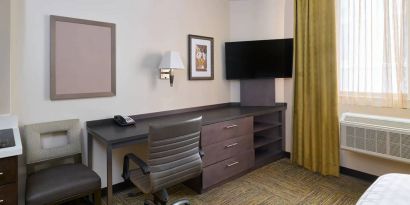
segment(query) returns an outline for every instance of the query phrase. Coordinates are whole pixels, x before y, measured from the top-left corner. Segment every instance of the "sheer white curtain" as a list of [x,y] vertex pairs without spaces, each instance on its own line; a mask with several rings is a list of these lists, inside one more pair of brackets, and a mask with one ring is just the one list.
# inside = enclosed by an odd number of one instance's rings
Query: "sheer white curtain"
[[389,107],[407,108],[408,96],[409,91],[408,60],[409,55],[408,50],[409,45],[408,38],[409,17],[407,4],[409,0],[339,0],[338,5],[338,26],[339,73],[339,89],[340,103],[345,104],[368,105],[372,106]]

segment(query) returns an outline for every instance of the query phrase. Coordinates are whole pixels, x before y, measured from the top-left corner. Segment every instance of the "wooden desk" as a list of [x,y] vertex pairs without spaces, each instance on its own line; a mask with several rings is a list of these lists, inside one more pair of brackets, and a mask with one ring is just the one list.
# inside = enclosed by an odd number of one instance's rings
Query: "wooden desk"
[[[275,154],[282,154],[282,150],[284,146],[285,116],[286,104],[280,102],[274,106],[252,107],[243,107],[235,103],[221,104],[177,110],[131,116],[137,123],[133,126],[123,127],[119,126],[111,119],[106,119],[87,122],[88,142],[88,166],[92,169],[93,159],[93,138],[105,144],[107,155],[107,205],[112,204],[112,150],[118,148],[129,145],[139,143],[146,142],[148,135],[150,125],[181,121],[201,116],[203,117],[202,125],[205,126],[232,120],[249,117],[253,118],[259,116],[262,123],[255,121],[255,127],[252,127],[255,132],[263,131],[264,124],[266,129],[276,127],[280,127],[280,136],[277,136],[276,143],[280,137],[282,147],[281,152]],[[260,160],[258,165],[256,160],[254,164],[259,166],[268,161],[274,156],[264,154],[265,158]],[[276,126],[266,126],[265,120],[272,121]],[[273,122],[273,118],[265,116],[271,114],[275,114],[274,118],[278,122]],[[268,156],[269,160],[265,160],[266,156]]]

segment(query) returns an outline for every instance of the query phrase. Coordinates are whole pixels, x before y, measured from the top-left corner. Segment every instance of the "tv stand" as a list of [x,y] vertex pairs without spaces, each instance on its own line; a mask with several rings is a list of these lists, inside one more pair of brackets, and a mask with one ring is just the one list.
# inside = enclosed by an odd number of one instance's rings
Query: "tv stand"
[[273,78],[271,79],[259,79],[241,80],[240,83],[240,96],[241,106],[274,106],[275,104],[275,79]]
[[[267,114],[254,117],[254,132],[253,136],[255,147],[255,167],[259,167],[278,159],[282,158],[285,149],[286,113],[286,108],[273,113]],[[241,106],[276,106],[275,97],[275,79],[263,79],[241,80],[240,83],[240,92]]]

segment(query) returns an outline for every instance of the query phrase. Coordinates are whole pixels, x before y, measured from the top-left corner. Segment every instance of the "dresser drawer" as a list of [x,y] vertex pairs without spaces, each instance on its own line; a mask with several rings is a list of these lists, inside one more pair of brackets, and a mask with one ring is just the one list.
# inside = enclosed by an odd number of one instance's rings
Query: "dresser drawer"
[[202,160],[203,160],[204,167],[205,167],[212,164],[229,158],[251,149],[253,148],[253,139],[252,135],[247,135],[236,138],[229,139],[222,142],[217,143],[213,144],[203,147],[204,154],[205,154]]
[[246,118],[242,118],[229,121],[226,121],[209,125],[203,126],[201,133],[201,143],[202,147],[212,144],[224,141],[231,138],[245,135],[253,133],[253,117],[248,117]]
[[202,178],[203,182],[202,184],[204,189],[216,184],[222,181],[238,174],[250,168],[254,165],[254,153],[253,149],[248,151],[244,152],[240,155],[230,158],[215,164],[209,166],[204,168]]
[[0,205],[17,205],[17,197],[18,199],[17,192],[18,194],[17,188],[17,184],[15,183],[11,184],[9,184],[0,186]]
[[9,157],[0,159],[0,185],[8,184],[9,183],[13,183],[17,181],[17,157],[15,156],[13,157]]

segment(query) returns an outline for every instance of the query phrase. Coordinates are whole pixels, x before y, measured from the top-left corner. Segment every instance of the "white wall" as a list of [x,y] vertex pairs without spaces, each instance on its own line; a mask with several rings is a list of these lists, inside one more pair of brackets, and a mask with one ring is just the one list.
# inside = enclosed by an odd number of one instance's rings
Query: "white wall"
[[[237,41],[255,40],[270,39],[293,38],[293,0],[260,0],[256,1],[252,0],[232,0],[230,3],[230,41]],[[293,79],[275,79],[276,101],[279,102],[284,102],[288,103],[288,108],[286,112],[286,151],[291,151],[292,139],[292,122],[293,96]],[[233,100],[239,101],[239,90],[240,88],[239,81],[233,81],[231,91]]]
[[[16,9],[15,26],[13,30],[21,35],[16,37],[12,44],[17,48],[13,53],[13,62],[15,66],[13,73],[13,104],[13,112],[19,116],[21,125],[32,123],[73,118],[79,118],[82,122],[111,117],[115,114],[135,114],[229,102],[231,101],[230,82],[224,80],[223,63],[223,43],[229,40],[229,2],[225,0],[209,0],[205,2],[200,0],[137,0],[69,0],[14,0]],[[113,97],[56,101],[50,101],[49,92],[49,46],[49,15],[56,15],[116,23],[117,28],[117,95]],[[175,50],[181,53],[185,66],[187,66],[187,34],[194,34],[214,37],[215,53],[214,67],[215,79],[211,81],[187,81],[187,70],[177,71],[173,89],[169,85],[169,81],[159,79],[159,72],[157,68],[162,53],[168,50]],[[103,147],[94,141],[94,167],[102,179],[103,187],[106,183],[105,163],[106,157]],[[114,151],[113,162],[113,183],[122,182],[120,175],[123,154],[132,150],[136,147],[128,148]]]
[[0,114],[10,114],[10,38],[11,26],[11,5],[10,0],[0,0]]

